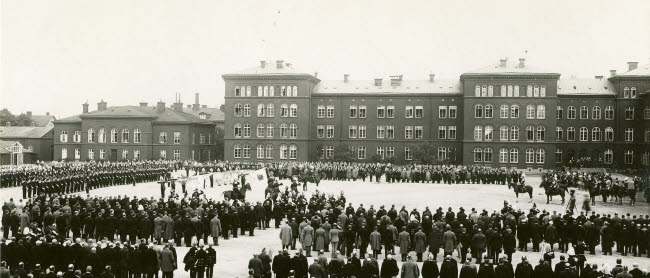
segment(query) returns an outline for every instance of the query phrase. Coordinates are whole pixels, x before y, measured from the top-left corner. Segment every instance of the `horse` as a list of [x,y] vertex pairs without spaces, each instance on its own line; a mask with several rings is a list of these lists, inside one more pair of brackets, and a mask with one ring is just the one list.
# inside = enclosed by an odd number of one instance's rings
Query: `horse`
[[532,202],[533,194],[533,187],[529,185],[525,185],[520,183],[514,183],[512,182],[508,184],[508,189],[512,188],[517,198],[520,193],[523,194],[527,192]]
[[265,190],[265,196],[269,197],[274,200],[277,199],[277,198],[280,193],[281,192],[279,187],[275,186],[268,186]]
[[307,184],[308,182],[313,183],[315,183],[318,188],[320,181],[321,180],[319,176],[313,173],[310,174],[300,175],[294,175],[293,178],[297,178],[296,179],[299,183],[303,183],[303,189],[305,189],[307,188]]
[[232,190],[227,190],[222,193],[225,199],[227,200],[231,199],[240,200],[245,200],[246,195],[246,191],[251,191],[252,189],[249,183],[247,183],[243,185],[240,190],[240,195],[236,196],[235,192]]
[[547,204],[549,204],[551,197],[555,195],[559,195],[562,199],[561,205],[565,203],[565,193],[568,192],[568,188],[564,186],[553,187],[551,182],[544,180],[540,185],[540,187],[544,187],[545,193],[547,197]]

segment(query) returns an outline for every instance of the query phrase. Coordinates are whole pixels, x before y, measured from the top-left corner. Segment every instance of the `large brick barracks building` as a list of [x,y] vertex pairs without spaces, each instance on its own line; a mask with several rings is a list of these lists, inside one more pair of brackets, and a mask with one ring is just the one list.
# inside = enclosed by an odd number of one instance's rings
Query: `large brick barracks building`
[[108,106],[103,100],[97,104],[97,110],[89,112],[89,105],[85,103],[81,114],[54,121],[54,160],[83,161],[122,161],[162,159],[206,161],[215,160],[217,152],[215,148],[215,128],[219,122],[212,119],[211,110],[198,104],[198,96],[195,104],[187,108],[187,112],[194,111],[193,114],[183,112],[183,105],[178,98],[171,108],[166,106],[164,102],[159,102],[154,106],[150,106],[146,103],[141,103],[137,106]]
[[353,80],[346,74],[341,80],[325,81],[312,74],[295,70],[290,63],[262,61],[257,67],[223,75],[225,82],[225,159],[232,161],[326,160],[333,158],[336,146],[347,146],[357,161],[368,162],[381,158],[394,157],[397,164],[414,163],[414,153],[419,145],[430,144],[437,162],[488,165],[496,167],[546,169],[578,160],[589,160],[600,165],[623,168],[649,167],[650,161],[650,67],[628,62],[628,71],[623,73],[611,72],[609,77],[599,76],[588,79],[563,79],[559,73],[533,68],[523,58],[513,62],[503,58],[498,63],[462,74],[459,79],[444,80],[432,75],[423,80],[408,80],[399,75],[371,80]]

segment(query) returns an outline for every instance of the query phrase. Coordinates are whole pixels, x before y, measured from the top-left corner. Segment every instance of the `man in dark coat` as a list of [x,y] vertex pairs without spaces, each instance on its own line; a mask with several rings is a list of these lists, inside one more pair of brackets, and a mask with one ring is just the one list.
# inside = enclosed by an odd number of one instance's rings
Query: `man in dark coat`
[[532,278],[534,277],[534,273],[532,265],[527,260],[526,256],[522,256],[522,262],[518,264],[517,265],[515,272],[515,278]]
[[451,257],[451,255],[447,255],[444,260],[441,266],[440,271],[440,278],[457,278],[458,276],[458,264],[456,260]]
[[[381,266],[380,277],[385,278],[391,278],[398,275],[399,273],[399,269],[397,265],[397,261],[391,257],[393,256],[391,255],[387,255],[387,258],[383,261]],[[436,268],[437,270],[437,266],[436,264]]]
[[206,264],[206,277],[209,278],[213,278],[214,272],[214,267],[217,262],[216,251],[213,247],[213,244],[209,244],[207,249],[206,250],[207,255]]
[[291,260],[290,263],[290,269],[294,271],[295,275],[295,278],[306,278],[308,274],[308,264],[307,259],[304,255],[302,249],[299,249],[299,250]]
[[277,278],[287,278],[290,270],[290,263],[291,259],[288,254],[288,250],[283,250],[278,253],[273,259],[272,264],[272,270],[275,274]]
[[537,278],[553,278],[554,274],[552,269],[549,263],[543,259],[540,259],[539,263],[534,269],[534,277]]
[[495,271],[495,278],[514,278],[514,273],[512,267],[507,261],[504,257],[499,259],[499,264],[496,266]]
[[476,278],[477,276],[477,270],[475,266],[471,264],[471,262],[470,261],[466,261],[461,268],[459,278]]
[[248,269],[253,271],[252,277],[253,277],[257,278],[262,277],[263,271],[262,261],[259,259],[257,254],[254,254],[252,259],[250,259],[248,265]]
[[439,274],[439,269],[436,261],[435,260],[435,256],[431,253],[429,253],[428,258],[423,264],[421,273],[423,278],[437,278]]
[[486,256],[481,264],[480,263],[478,274],[478,278],[493,278],[495,277],[494,268],[492,264]]

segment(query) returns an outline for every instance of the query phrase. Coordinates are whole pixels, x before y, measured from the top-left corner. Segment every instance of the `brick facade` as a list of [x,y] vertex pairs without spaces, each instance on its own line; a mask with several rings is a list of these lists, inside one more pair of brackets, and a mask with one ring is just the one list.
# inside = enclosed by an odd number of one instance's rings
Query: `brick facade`
[[[274,63],[262,62],[258,67],[225,75],[225,160],[247,161],[306,160],[312,161],[332,158],[336,146],[348,146],[357,161],[370,162],[375,154],[392,155],[398,164],[411,163],[414,149],[427,143],[436,150],[438,162],[487,165],[496,167],[546,169],[589,157],[598,165],[634,168],[650,162],[650,76],[646,72],[648,67],[632,68],[628,72],[608,78],[580,79],[560,79],[559,73],[531,68],[523,58],[513,63],[504,59],[497,64],[464,73],[457,80],[440,80],[431,75],[428,80],[403,80],[401,76],[366,81],[350,80],[348,74],[340,81],[321,81],[314,75],[299,72],[281,61]],[[296,117],[281,115],[282,105],[297,105]],[[296,136],[283,136],[283,124],[297,126]],[[286,96],[280,93],[283,86],[297,87],[297,95]],[[296,156],[283,156],[284,149],[295,146]],[[613,120],[605,119],[605,110],[609,105],[613,110]],[[569,107],[576,107],[576,119],[568,119]],[[612,141],[606,141],[605,131],[609,127],[613,132]],[[581,107],[588,107],[588,118],[580,118]],[[634,108],[634,119],[625,119],[630,108]],[[566,137],[572,128],[576,132],[573,141]],[[264,115],[258,115],[258,105],[264,105]],[[268,114],[269,104],[275,108],[272,116]],[[263,133],[258,138],[257,129],[261,123]],[[558,107],[562,107],[562,117],[557,116]],[[587,139],[583,136],[585,127],[588,131]],[[245,130],[250,125],[250,134]]]

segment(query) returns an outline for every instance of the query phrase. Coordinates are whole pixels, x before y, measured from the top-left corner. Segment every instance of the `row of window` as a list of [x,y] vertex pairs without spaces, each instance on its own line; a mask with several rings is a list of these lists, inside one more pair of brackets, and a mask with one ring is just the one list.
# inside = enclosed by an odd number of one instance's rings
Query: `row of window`
[[637,88],[635,87],[624,87],[623,91],[624,93],[624,98],[636,98],[637,96]]
[[[94,128],[87,129],[87,143],[94,143],[96,142],[101,143],[107,143],[107,134],[106,129],[102,128],[98,130],[97,136]],[[121,133],[118,134],[118,130],[114,128],[110,130],[110,143],[118,143],[118,139],[122,143],[130,143],[130,129],[122,129]],[[141,143],[142,138],[140,129],[133,129],[133,143]],[[81,143],[81,131],[73,131],[72,142],[77,143]],[[68,131],[61,131],[60,138],[60,142],[64,143],[68,142]]]
[[[405,139],[424,139],[424,130],[423,126],[404,126],[405,130],[404,133]],[[381,139],[395,139],[395,126],[382,126],[376,126],[376,138]],[[366,138],[367,134],[367,129],[366,125],[348,125],[348,138]],[[317,125],[316,130],[317,138],[334,138],[334,125]],[[453,139],[455,139],[455,133],[456,127],[453,125]]]
[[[280,138],[290,138],[295,139],[297,136],[297,124],[293,123],[287,125],[286,123],[282,123],[279,127],[280,134]],[[246,122],[243,126],[239,123],[235,123],[234,128],[234,138],[251,138],[251,125]],[[269,138],[274,138],[274,124],[270,123],[266,125],[261,123],[257,125],[257,137],[262,138],[266,137]]]
[[[275,117],[275,105],[271,103],[269,104],[257,104],[257,117]],[[249,103],[243,104],[237,103],[234,107],[234,117],[251,117],[251,111],[252,107]],[[297,104],[280,104],[280,117],[297,117]]]
[[[500,97],[520,97],[520,85],[500,85]],[[546,86],[542,85],[526,85],[526,97],[546,97]],[[494,93],[495,87],[499,88],[499,86],[487,85],[477,85],[475,88],[475,97],[493,97]]]
[[[610,148],[604,151],[602,159],[603,163],[608,164],[613,164],[614,153]],[[629,165],[634,163],[634,150],[625,150],[623,155],[624,159],[624,164]],[[642,154],[642,159],[641,163],[644,165],[650,165],[650,152],[646,152]],[[557,149],[555,154],[556,158],[556,163],[562,163],[563,159],[563,152],[561,149]],[[575,153],[571,151],[569,153],[569,158],[572,159],[575,157]]]
[[[107,135],[106,129],[102,128],[96,134],[94,129],[90,128],[87,132],[87,143],[107,143]],[[110,132],[110,143],[130,143],[130,131],[127,129],[123,129],[119,135],[117,129],[113,128]],[[198,140],[199,138],[199,144],[212,144],[212,137],[210,133],[199,133]],[[140,129],[133,129],[133,143],[142,143],[142,137]],[[159,144],[165,144],[169,141],[167,139],[168,137],[167,132],[160,132],[159,137]],[[77,143],[81,143],[81,131],[75,131],[72,138],[72,142]],[[180,144],[181,138],[181,132],[173,132],[173,144]],[[61,131],[60,138],[60,142],[64,143],[68,142],[68,131]],[[196,144],[197,138],[196,133],[192,133],[192,143]]]
[[[544,164],[546,160],[546,151],[540,148],[536,149],[528,148],[524,152],[525,164]],[[517,148],[499,148],[499,163],[519,163],[520,150]],[[473,158],[475,163],[489,163],[493,162],[493,149],[489,147],[477,147],[473,149]],[[376,147],[376,154],[382,158],[395,156],[395,147],[383,147]],[[362,160],[367,158],[366,150],[366,146],[350,146],[350,152],[356,155],[357,159]],[[445,160],[451,155],[455,156],[455,148],[438,147],[438,160]],[[321,153],[321,159],[331,159],[334,155],[335,146],[324,146]],[[624,164],[632,164],[634,160],[634,152],[631,150],[624,150]],[[611,149],[604,151],[604,163],[609,164],[613,164],[613,153]],[[413,160],[411,147],[404,147],[404,160]],[[642,165],[650,165],[650,152],[645,152],[642,156]],[[562,149],[557,149],[555,155],[556,163],[561,163],[563,154]],[[258,146],[258,158],[264,158],[259,156],[263,153],[263,145]],[[273,150],[271,144],[267,148],[267,153]]]
[[[529,148],[525,150],[525,163],[530,164],[536,163],[537,164],[544,164],[545,162],[546,153],[544,149],[537,149]],[[492,148],[484,148],[478,147],[473,149],[473,157],[475,163],[491,163],[493,160],[493,152]],[[519,149],[515,148],[507,149],[502,147],[499,152],[499,163],[519,163]]]
[[[614,132],[613,128],[609,127],[605,128],[604,137],[602,137],[601,129],[598,127],[593,127],[591,133],[591,141],[603,141],[610,142],[614,141]],[[634,142],[634,128],[625,128],[624,133],[624,140],[627,142]],[[579,130],[579,141],[589,141],[589,129],[586,127],[581,127]],[[568,127],[566,131],[566,141],[576,141],[576,129],[573,127]],[[560,141],[564,138],[563,133],[564,131],[562,127],[556,127],[556,140]],[[645,138],[646,142],[650,142],[650,130],[646,130]]]
[[235,86],[234,91],[234,96],[245,96],[249,97],[253,95],[260,97],[271,97],[275,96],[275,91],[277,90],[279,94],[278,96],[285,97],[294,97],[298,96],[298,90],[297,86],[276,86],[272,85],[270,86],[256,86],[258,87],[250,86]]
[[[242,158],[247,159],[251,158],[251,145],[247,143],[242,144],[235,144],[233,147],[233,158],[239,159]],[[281,144],[279,147],[279,159],[297,159],[297,146],[292,144],[287,146],[286,144]],[[265,146],[260,144],[256,149],[257,150],[256,157],[259,159],[273,159],[275,149],[273,145],[269,144]]]
[[[494,128],[491,126],[474,126],[474,141],[492,141],[494,136]],[[519,126],[513,126],[509,128],[506,126],[501,126],[499,130],[500,135],[499,139],[502,141],[509,141],[507,140],[515,141],[519,140]],[[527,126],[526,129],[526,141],[545,141],[545,127],[539,126],[540,127]]]
[[[404,118],[423,118],[424,114],[424,106],[405,106]],[[367,105],[350,105],[349,112],[349,118],[367,118]],[[376,118],[395,118],[395,106],[391,105],[387,106],[381,105],[377,107]],[[317,105],[317,118],[334,118],[335,110],[334,105]],[[457,118],[457,106],[439,106],[439,118]]]
[[[131,156],[128,149],[123,149],[120,158],[123,160],[141,160],[141,151],[137,149],[132,151]],[[87,159],[92,160],[96,160],[96,154],[95,149],[88,149]],[[105,149],[98,149],[98,159],[103,160],[107,159]],[[81,160],[81,150],[78,148],[74,148],[74,160]],[[173,150],[173,155],[172,159],[177,160],[181,160],[181,154],[180,150]],[[61,148],[61,159],[68,159],[68,148]],[[167,150],[160,150],[159,155],[159,159],[168,159]],[[211,150],[207,150],[208,161],[211,159]],[[192,149],[192,159],[194,159],[195,152]]]
[[[545,119],[545,113],[546,109],[545,105],[541,104],[536,106],[531,104],[526,106],[526,119]],[[509,106],[504,104],[500,106],[500,118],[504,119],[509,118],[515,119],[519,118],[519,105],[515,104]],[[480,104],[476,104],[474,107],[475,118],[493,118],[494,109],[493,105],[489,104],[484,105]]]
[[[349,151],[356,156],[357,160],[365,160],[367,157],[367,150],[365,146],[349,146]],[[376,147],[376,155],[382,158],[391,157],[395,157],[395,147]],[[324,146],[321,153],[321,159],[333,159],[335,146]],[[413,160],[413,155],[411,147],[404,147],[404,160]],[[446,157],[446,150],[445,152],[444,152]]]
[[[593,106],[591,112],[591,119],[596,120],[601,120],[601,106]],[[567,109],[566,119],[576,119],[578,114],[575,106],[568,106]],[[590,114],[588,106],[581,106],[579,112],[579,119],[589,119]],[[605,120],[614,120],[614,110],[613,106],[607,106],[605,109]],[[625,110],[625,114],[624,116],[626,120],[634,120],[634,107],[627,107]],[[556,119],[563,119],[563,107],[557,105],[556,115]],[[644,111],[644,118],[650,119],[650,108],[646,108]]]

